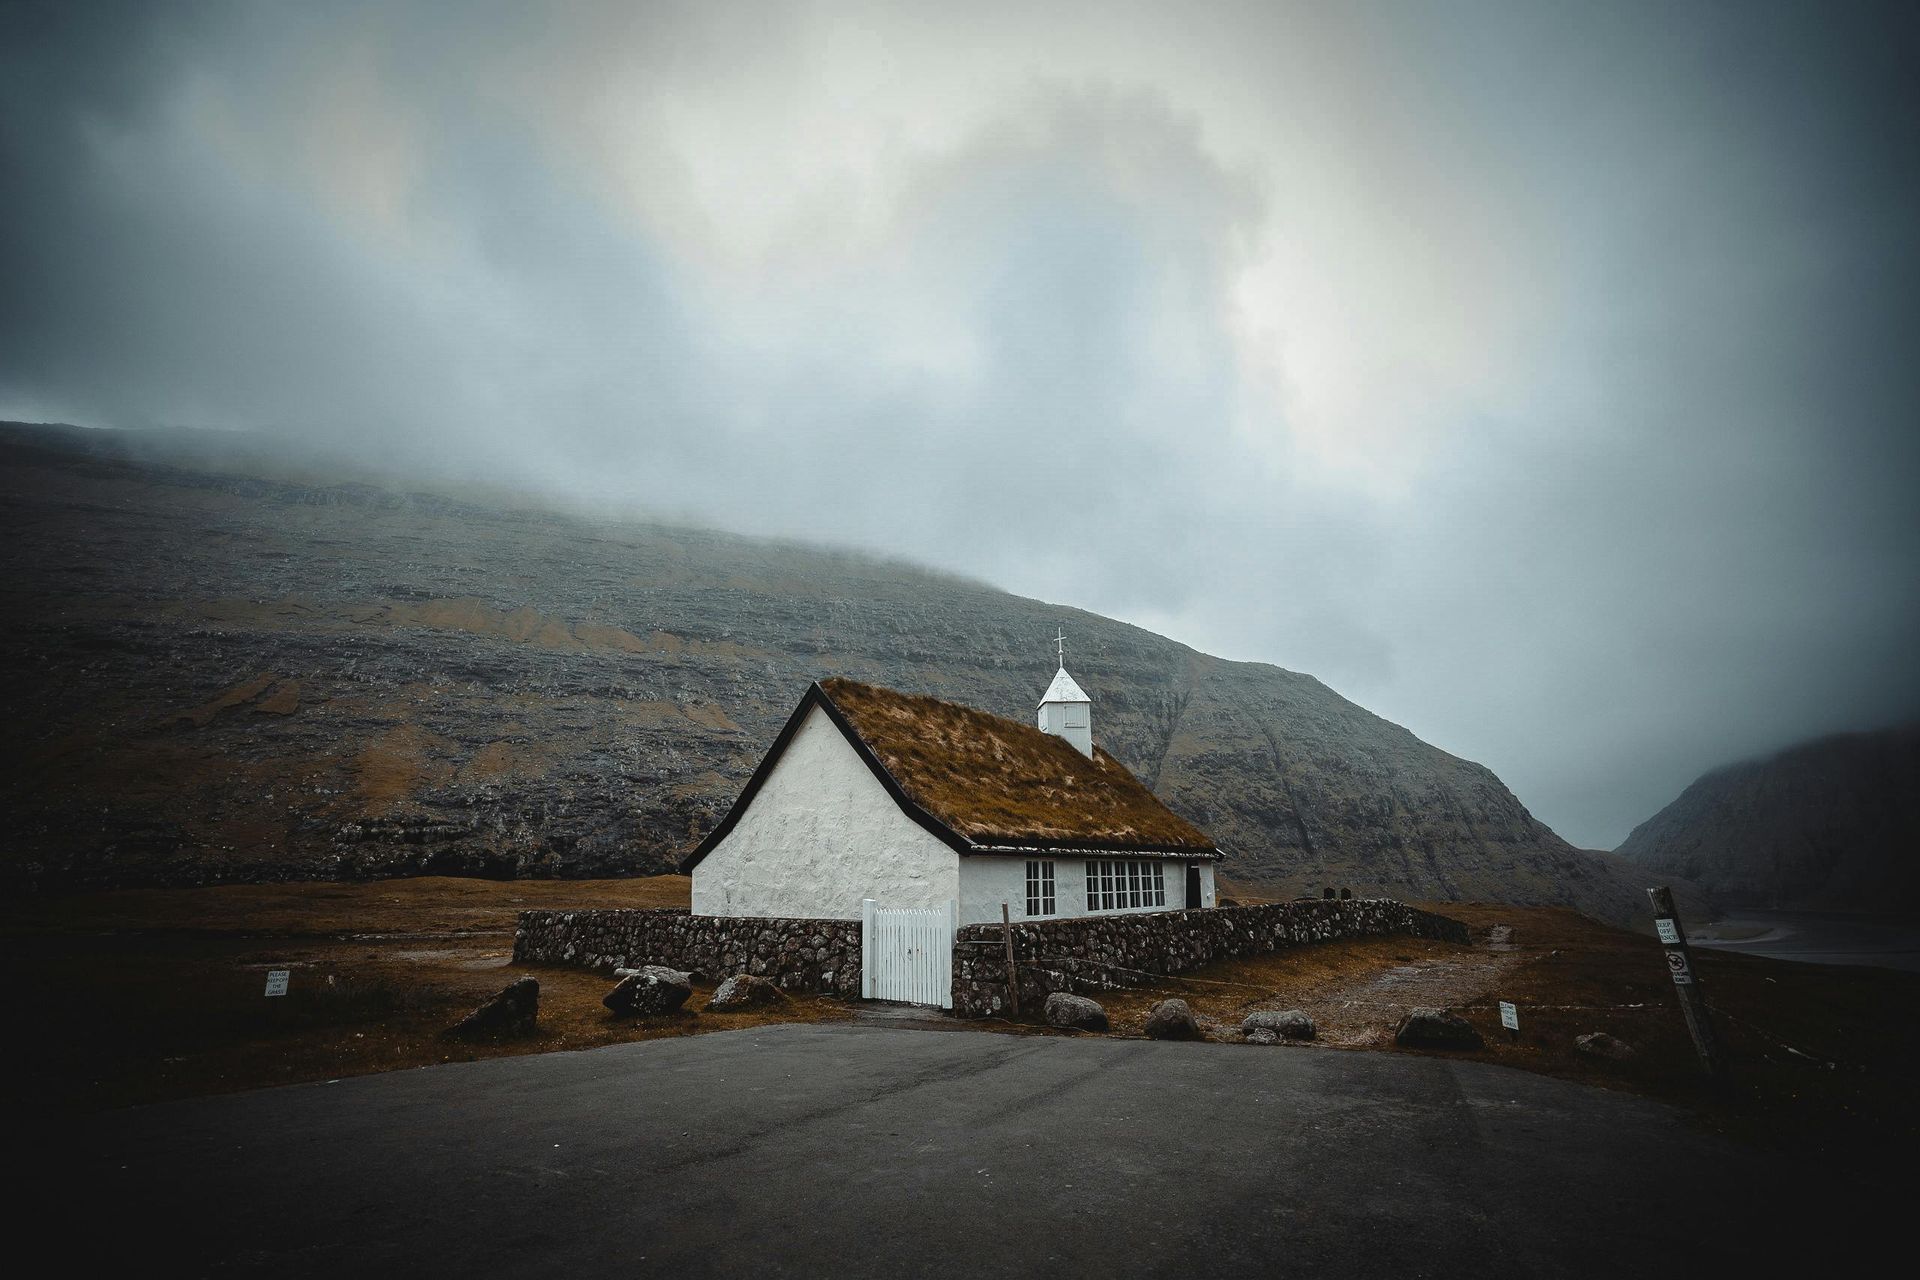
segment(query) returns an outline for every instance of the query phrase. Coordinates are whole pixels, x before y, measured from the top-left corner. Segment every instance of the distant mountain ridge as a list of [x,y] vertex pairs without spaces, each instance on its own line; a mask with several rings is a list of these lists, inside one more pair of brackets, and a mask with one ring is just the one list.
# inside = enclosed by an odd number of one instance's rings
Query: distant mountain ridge
[[1725,904],[1782,908],[1920,911],[1920,725],[1880,731],[1832,736],[1805,743],[1765,758],[1741,762],[1708,772],[1632,833],[1616,852],[1641,867],[1694,879]]
[[256,441],[237,466],[217,466],[204,440],[169,454],[163,438],[0,425],[0,494],[10,626],[0,637],[0,676],[18,760],[0,797],[11,838],[0,874],[41,885],[167,883],[422,873],[585,876],[666,870],[720,817],[810,680],[836,674],[1028,720],[1053,671],[1047,639],[1064,623],[1075,640],[1073,670],[1094,700],[1095,740],[1229,852],[1228,879],[1288,895],[1341,886],[1405,898],[1565,904],[1614,921],[1645,917],[1640,874],[1612,855],[1575,850],[1532,816],[1489,770],[1436,749],[1303,675],[1263,664],[1225,662],[1131,625],[864,555],[658,524],[608,521],[266,472]]

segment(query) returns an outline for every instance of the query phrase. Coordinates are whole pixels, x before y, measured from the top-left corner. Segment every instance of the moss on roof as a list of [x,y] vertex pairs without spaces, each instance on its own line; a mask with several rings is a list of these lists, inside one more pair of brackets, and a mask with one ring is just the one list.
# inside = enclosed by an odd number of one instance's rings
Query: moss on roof
[[939,700],[836,678],[820,682],[824,692],[905,793],[930,814],[973,843],[1084,843],[1090,847],[1188,848],[1211,852],[1214,843],[1195,826],[1171,812],[1120,763],[1099,747],[1090,760],[1064,739],[1012,720]]

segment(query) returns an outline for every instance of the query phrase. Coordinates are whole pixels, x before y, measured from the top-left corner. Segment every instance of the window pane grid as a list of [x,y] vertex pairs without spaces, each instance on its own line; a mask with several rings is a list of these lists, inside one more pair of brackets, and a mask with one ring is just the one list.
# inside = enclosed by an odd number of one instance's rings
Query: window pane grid
[[1056,911],[1056,901],[1054,863],[1050,861],[1027,861],[1026,866],[1026,913],[1029,917],[1054,915]]
[[1166,903],[1165,866],[1159,861],[1135,860],[1090,860],[1085,863],[1086,889],[1086,908],[1089,912],[1164,907]]

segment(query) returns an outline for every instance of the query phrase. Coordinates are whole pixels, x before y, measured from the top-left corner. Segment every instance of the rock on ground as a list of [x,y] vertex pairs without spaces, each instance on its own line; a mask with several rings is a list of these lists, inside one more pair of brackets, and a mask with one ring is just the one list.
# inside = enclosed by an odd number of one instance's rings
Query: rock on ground
[[1301,1010],[1272,1011],[1264,1010],[1249,1014],[1241,1024],[1242,1031],[1250,1040],[1255,1030],[1266,1030],[1281,1038],[1296,1040],[1313,1040],[1318,1029],[1312,1019]]
[[1403,1047],[1438,1049],[1477,1050],[1484,1047],[1483,1039],[1477,1031],[1460,1016],[1448,1010],[1432,1008],[1415,1008],[1404,1018],[1395,1034],[1395,1043]]
[[1044,1008],[1044,1018],[1048,1025],[1061,1028],[1095,1031],[1107,1031],[1110,1027],[1108,1017],[1103,1007],[1091,998],[1063,992],[1053,992],[1047,998]]
[[475,1009],[445,1032],[450,1037],[464,1039],[492,1039],[524,1037],[533,1034],[536,1028],[540,984],[534,977],[522,977]]
[[1280,1036],[1270,1028],[1262,1026],[1245,1031],[1245,1041],[1250,1044],[1271,1046],[1280,1043]]
[[773,981],[747,974],[739,974],[728,978],[719,985],[704,1007],[709,1011],[733,1011],[783,1002],[788,998]]
[[664,966],[649,965],[630,971],[603,999],[603,1004],[617,1014],[654,1015],[678,1011],[692,993],[690,975]]
[[1624,1061],[1635,1056],[1636,1050],[1632,1045],[1605,1032],[1597,1031],[1576,1036],[1575,1051],[1584,1056],[1614,1062]]
[[1200,1040],[1204,1037],[1187,1003],[1183,999],[1169,998],[1154,1004],[1146,1019],[1145,1032],[1149,1038],[1164,1040]]

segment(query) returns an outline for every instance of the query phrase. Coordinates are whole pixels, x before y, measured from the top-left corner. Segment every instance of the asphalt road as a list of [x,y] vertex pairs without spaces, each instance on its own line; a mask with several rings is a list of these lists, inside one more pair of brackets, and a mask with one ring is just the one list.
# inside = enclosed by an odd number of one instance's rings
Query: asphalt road
[[1813,1206],[1816,1184],[1785,1161],[1707,1134],[1681,1112],[1638,1098],[1462,1060],[1304,1048],[1204,1045],[827,1026],[791,1026],[433,1068],[107,1113],[74,1122],[66,1152],[78,1168],[51,1184],[82,1227],[60,1229],[67,1271],[111,1253],[143,1274],[418,1276],[1224,1274],[1419,1276],[1649,1275],[1709,1263],[1766,1275],[1793,1234],[1835,1221]]

